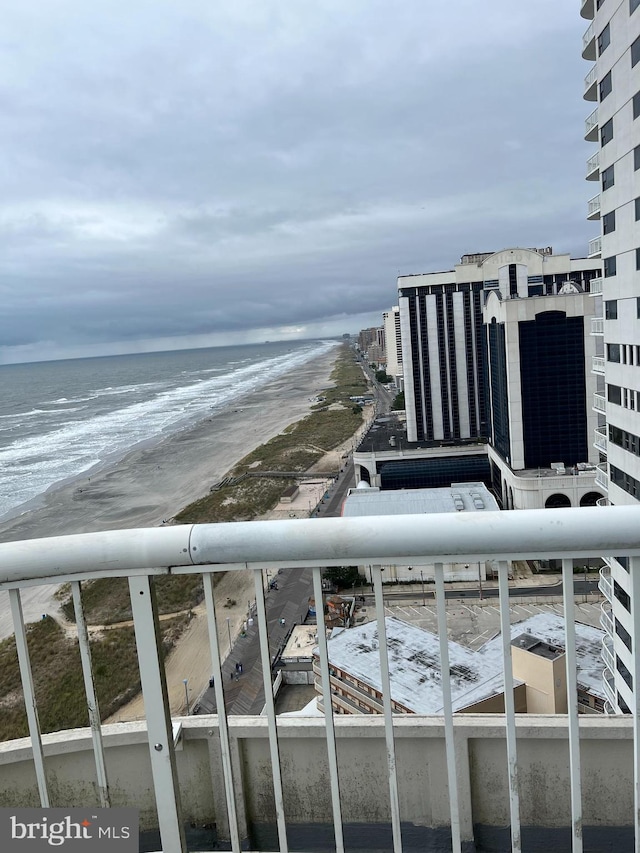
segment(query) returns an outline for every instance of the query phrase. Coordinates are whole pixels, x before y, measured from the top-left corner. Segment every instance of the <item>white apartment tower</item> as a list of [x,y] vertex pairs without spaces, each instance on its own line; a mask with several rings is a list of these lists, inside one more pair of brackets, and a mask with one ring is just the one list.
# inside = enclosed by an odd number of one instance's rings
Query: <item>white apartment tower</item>
[[[593,330],[599,345],[592,364],[599,383],[593,405],[601,418],[593,439],[601,454],[599,483],[607,492],[610,505],[633,504],[640,500],[640,0],[581,0],[581,16],[591,21],[583,39],[582,57],[593,63],[585,79],[584,100],[597,102],[586,121],[585,138],[598,146],[587,162],[587,180],[599,181],[599,192],[588,202],[588,220],[600,220],[601,234],[590,242],[590,257],[602,257],[603,274],[601,280],[592,284],[592,293],[601,289]],[[630,612],[631,583],[626,558],[608,559],[609,568],[603,571],[601,587],[608,600],[603,607],[602,623],[609,635],[605,640],[605,687],[608,699],[606,709],[610,712],[627,712],[633,707],[632,656],[634,638]]]
[[399,307],[396,306],[383,313],[383,318],[387,364],[386,371],[388,375],[392,377],[399,388],[402,381],[402,347],[400,329],[400,314]]

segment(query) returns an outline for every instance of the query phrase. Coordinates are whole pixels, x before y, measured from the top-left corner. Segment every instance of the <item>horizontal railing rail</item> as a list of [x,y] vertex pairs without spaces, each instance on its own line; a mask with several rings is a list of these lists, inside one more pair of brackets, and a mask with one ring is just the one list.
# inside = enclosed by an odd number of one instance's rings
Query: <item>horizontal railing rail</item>
[[[473,836],[473,826],[463,805],[465,780],[459,777],[460,754],[455,735],[445,598],[444,563],[491,561],[497,567],[505,715],[501,717],[506,743],[511,850],[521,851],[519,766],[511,650],[509,567],[512,560],[558,559],[562,564],[568,714],[565,719],[569,751],[572,841],[574,852],[582,849],[582,790],[578,720],[573,559],[606,555],[628,557],[632,584],[640,571],[640,506],[573,509],[299,520],[180,526],[75,535],[0,544],[0,589],[9,590],[40,805],[49,806],[49,774],[39,726],[20,591],[30,585],[72,583],[100,801],[109,806],[110,798],[101,722],[94,691],[90,648],[82,610],[81,583],[99,577],[128,578],[144,702],[151,772],[164,853],[186,852],[181,793],[176,765],[175,736],[170,714],[151,575],[201,574],[203,579],[217,720],[226,829],[233,851],[240,851],[247,831],[246,808],[240,793],[242,770],[227,718],[213,577],[218,572],[253,571],[268,742],[274,822],[280,851],[289,850],[283,776],[273,694],[263,570],[277,568],[312,569],[314,601],[323,602],[321,570],[326,566],[365,565],[373,588],[377,637],[387,639],[382,568],[394,564],[433,567],[440,655],[439,662],[452,848],[457,851]],[[336,727],[331,701],[332,689],[323,607],[317,606],[317,670],[322,687],[326,757],[336,851],[345,850]],[[393,713],[388,642],[376,644],[381,689],[392,848],[397,853],[403,851],[402,813],[396,746],[397,717]],[[640,624],[640,593],[632,599],[633,619]],[[640,752],[633,761],[636,784],[639,779]],[[630,820],[638,832],[638,809]],[[640,681],[640,667],[635,662],[633,677]]]

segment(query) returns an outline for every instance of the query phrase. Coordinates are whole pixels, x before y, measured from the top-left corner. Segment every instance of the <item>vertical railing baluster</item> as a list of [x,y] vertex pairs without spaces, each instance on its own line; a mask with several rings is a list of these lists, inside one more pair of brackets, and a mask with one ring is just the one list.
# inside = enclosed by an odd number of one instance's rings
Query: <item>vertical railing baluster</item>
[[34,688],[21,600],[19,589],[9,589],[9,595],[20,671],[29,730],[31,741],[37,784],[42,808],[48,808],[50,804],[45,769],[41,733]]
[[288,853],[288,844],[280,762],[275,709],[271,671],[271,661],[269,645],[263,582],[263,574],[261,569],[254,569],[254,577],[256,604],[260,644],[260,650],[265,698],[265,709],[268,722],[268,728],[274,798],[280,853]]
[[402,843],[396,757],[393,723],[393,718],[389,668],[381,569],[380,565],[372,565],[371,570],[374,586],[381,679],[381,684],[385,724],[385,735],[387,755],[392,831],[393,837],[394,853],[402,853]]
[[81,586],[79,581],[72,581],[71,585],[76,621],[78,639],[87,705],[92,738],[100,805],[104,808],[110,806],[110,799],[102,735],[99,705],[95,688],[88,631],[81,598]]
[[461,853],[461,842],[456,760],[449,655],[445,592],[444,583],[444,568],[442,563],[435,563],[435,576],[438,634],[439,635],[443,704],[445,724],[445,739],[451,822],[452,849],[453,853]]
[[567,689],[567,703],[569,746],[569,756],[571,788],[572,838],[572,853],[582,853],[583,847],[582,822],[581,765],[579,734],[578,698],[576,652],[574,584],[573,559],[563,559],[562,564],[564,617],[565,621],[565,646]]
[[344,853],[344,845],[336,744],[331,695],[331,689],[326,632],[325,626],[321,572],[320,567],[313,567],[313,582],[316,611],[317,636],[322,686],[326,734],[326,740],[328,759],[336,853]]
[[508,580],[508,565],[506,561],[498,561],[500,614],[503,655],[504,695],[509,794],[510,803],[511,839],[513,853],[521,853],[521,837],[518,774],[515,716],[514,692],[511,651],[511,633]]
[[236,806],[234,782],[231,755],[229,731],[224,695],[220,651],[217,628],[213,587],[213,573],[203,573],[203,582],[208,624],[209,641],[217,711],[222,765],[231,844],[234,853],[241,851],[241,843]]
[[129,585],[145,712],[158,820],[163,849],[172,853],[186,853],[186,846],[175,757],[175,753],[164,665],[162,658],[160,633],[153,587],[149,576],[129,576]]
[[631,602],[633,662],[633,723],[634,789],[634,825],[635,847],[636,853],[640,853],[640,657],[638,644],[640,644],[640,557],[630,557],[629,562],[631,585]]

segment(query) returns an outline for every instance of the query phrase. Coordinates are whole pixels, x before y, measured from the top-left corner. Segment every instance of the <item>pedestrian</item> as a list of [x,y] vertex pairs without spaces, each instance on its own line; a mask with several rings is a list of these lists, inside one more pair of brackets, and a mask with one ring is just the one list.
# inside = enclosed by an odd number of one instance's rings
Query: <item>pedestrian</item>
[[242,662],[239,662],[238,665],[239,672],[241,675],[243,671],[243,667]]
[[230,678],[232,681],[233,677],[233,673],[231,672],[230,672]]
[[235,667],[236,673],[239,672],[240,665],[237,661],[235,664]]

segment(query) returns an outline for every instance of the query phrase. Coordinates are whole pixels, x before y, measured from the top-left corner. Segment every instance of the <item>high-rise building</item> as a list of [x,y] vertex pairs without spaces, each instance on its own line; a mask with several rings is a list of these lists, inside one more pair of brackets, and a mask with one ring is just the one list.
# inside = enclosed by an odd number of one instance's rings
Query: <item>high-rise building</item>
[[[587,180],[598,181],[599,192],[588,201],[587,219],[600,221],[601,233],[590,242],[590,254],[602,256],[603,276],[591,290],[599,293],[594,329],[600,347],[593,366],[600,384],[592,404],[601,417],[594,440],[602,455],[599,478],[611,504],[636,504],[640,497],[640,220],[640,0],[625,0],[619,4],[602,0],[582,0],[581,16],[591,21],[583,39],[582,57],[593,63],[585,79],[584,98],[597,104],[586,121],[585,138],[598,146],[587,162]],[[610,566],[600,584],[609,601],[604,607],[603,624],[608,630],[605,659],[609,672],[605,674],[609,710],[621,712],[633,707],[632,660],[631,583],[626,559],[608,559]]]
[[397,384],[402,382],[402,349],[400,327],[400,315],[398,306],[395,306],[391,309],[383,313],[383,319],[387,364],[386,371],[388,375],[392,377]]
[[[491,486],[504,508],[583,505],[593,503],[601,494],[576,479],[600,461],[592,440],[598,417],[589,406],[597,387],[590,368],[596,351],[590,323],[595,304],[590,294],[592,280],[600,278],[600,261],[555,255],[550,249],[507,249],[500,252],[465,255],[452,271],[400,277],[398,283],[408,441],[453,444],[470,439],[486,440],[491,464]],[[545,476],[554,480],[545,496],[540,482]],[[558,476],[577,478],[557,484]]]

